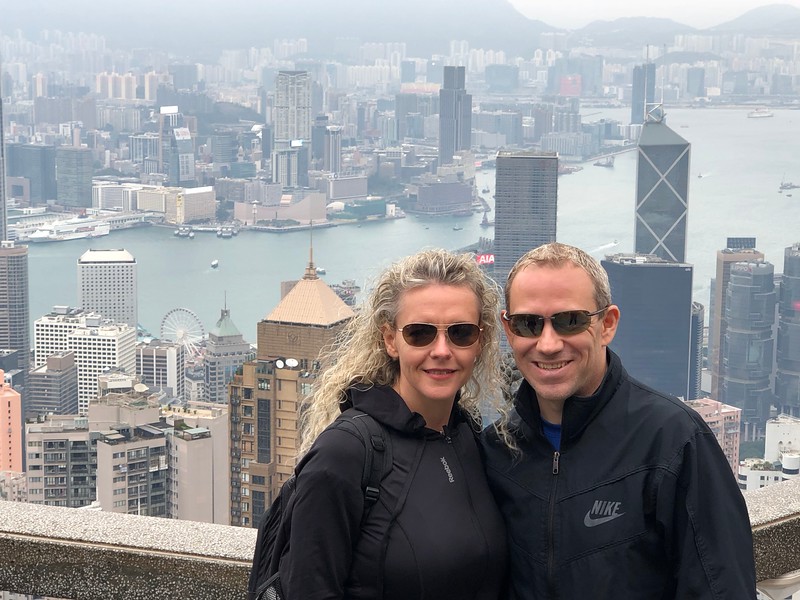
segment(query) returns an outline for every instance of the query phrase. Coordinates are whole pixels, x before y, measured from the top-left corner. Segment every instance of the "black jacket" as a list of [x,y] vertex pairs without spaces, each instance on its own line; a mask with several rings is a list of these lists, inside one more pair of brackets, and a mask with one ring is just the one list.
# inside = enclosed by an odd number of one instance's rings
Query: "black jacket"
[[744,600],[755,599],[755,574],[751,530],[744,500],[716,438],[699,415],[677,399],[653,391],[628,376],[618,357],[609,351],[609,368],[599,391],[590,398],[569,398],[563,406],[561,452],[555,452],[542,433],[538,404],[534,390],[524,380],[516,398],[512,426],[522,454],[516,461],[491,427],[482,436],[490,484],[506,521],[510,546],[510,585],[512,598],[543,600],[621,599],[630,600],[680,600],[687,599]]
[[[383,424],[392,446],[393,467],[381,484],[380,499],[367,516],[362,536],[361,523],[364,501],[361,479],[365,450],[361,440],[348,431],[331,427],[322,433],[298,466],[289,547],[280,564],[282,586],[287,600],[361,599],[497,600],[505,580],[507,544],[502,520],[489,491],[472,427],[457,407],[444,434],[426,428],[422,415],[410,412],[402,398],[387,386],[362,390],[350,390],[351,404]],[[400,513],[393,517],[394,506],[402,505]]]

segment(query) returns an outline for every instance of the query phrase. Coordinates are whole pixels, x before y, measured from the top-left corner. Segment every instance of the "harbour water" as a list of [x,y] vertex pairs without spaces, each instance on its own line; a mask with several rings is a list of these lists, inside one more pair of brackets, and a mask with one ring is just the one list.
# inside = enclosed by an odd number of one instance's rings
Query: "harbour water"
[[[153,227],[115,232],[103,238],[31,245],[29,263],[31,322],[58,305],[77,304],[76,260],[88,248],[126,248],[138,260],[139,322],[157,336],[163,316],[174,307],[188,308],[196,313],[207,329],[212,328],[226,302],[231,316],[248,341],[255,342],[257,325],[280,301],[280,281],[301,278],[309,259],[309,231],[277,234],[244,231],[232,239],[221,239],[212,234],[198,233],[193,240],[175,237],[171,228]],[[783,271],[783,248],[800,240],[800,190],[778,193],[781,180],[800,182],[800,110],[775,110],[773,119],[747,119],[748,108],[718,109],[668,109],[668,125],[692,143],[687,262],[694,264],[694,299],[708,306],[710,279],[713,275],[716,251],[724,247],[727,236],[753,236],[777,272]],[[493,230],[480,227],[481,212],[465,217],[429,218],[414,217],[313,230],[313,261],[327,272],[322,277],[331,284],[353,278],[363,289],[387,263],[424,247],[460,248],[473,243],[481,236],[493,237]],[[608,253],[633,251],[636,151],[617,155],[614,168],[598,168],[584,162],[582,171],[559,177],[558,240],[580,246],[600,258]],[[628,109],[593,111],[589,121],[604,117],[627,121]],[[477,186],[494,191],[494,170],[479,172]],[[219,268],[210,267],[216,258]]]

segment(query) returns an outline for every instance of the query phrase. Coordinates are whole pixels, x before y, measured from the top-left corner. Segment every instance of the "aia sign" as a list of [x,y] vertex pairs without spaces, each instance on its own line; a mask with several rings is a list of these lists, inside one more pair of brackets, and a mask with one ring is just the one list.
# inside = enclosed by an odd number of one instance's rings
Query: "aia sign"
[[476,257],[476,262],[480,265],[493,265],[495,261],[494,254],[477,254]]

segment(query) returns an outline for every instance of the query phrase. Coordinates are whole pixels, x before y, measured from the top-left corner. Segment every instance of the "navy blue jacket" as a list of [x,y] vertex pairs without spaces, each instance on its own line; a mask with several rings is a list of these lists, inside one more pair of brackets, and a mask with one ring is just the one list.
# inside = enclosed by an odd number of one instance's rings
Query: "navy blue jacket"
[[543,436],[536,392],[524,380],[516,397],[512,428],[523,455],[515,458],[490,426],[482,436],[490,485],[506,522],[510,547],[510,598],[544,600],[617,600],[681,600],[685,599],[748,600],[756,598],[752,535],[744,499],[716,438],[699,414],[676,399],[656,392],[628,376],[618,357],[609,351],[609,368],[599,391],[590,398],[572,397],[565,402],[560,453]]

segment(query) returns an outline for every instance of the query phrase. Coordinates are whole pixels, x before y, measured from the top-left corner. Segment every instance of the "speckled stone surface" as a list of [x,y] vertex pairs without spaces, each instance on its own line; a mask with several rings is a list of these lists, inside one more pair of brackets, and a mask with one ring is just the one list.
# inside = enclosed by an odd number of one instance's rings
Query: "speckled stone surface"
[[800,569],[800,478],[795,480],[744,493],[753,530],[755,560],[758,581],[769,580]]
[[[85,600],[105,600],[109,598],[140,600],[187,598],[197,600],[244,600],[256,532],[251,529],[147,517],[51,507],[0,501],[0,589],[24,593]],[[800,569],[800,479],[744,493],[752,525],[758,581],[770,580]]]
[[52,507],[0,501],[0,589],[65,598],[93,599],[122,598],[137,600],[162,598],[225,599],[244,599],[256,534],[252,529],[174,520]]

